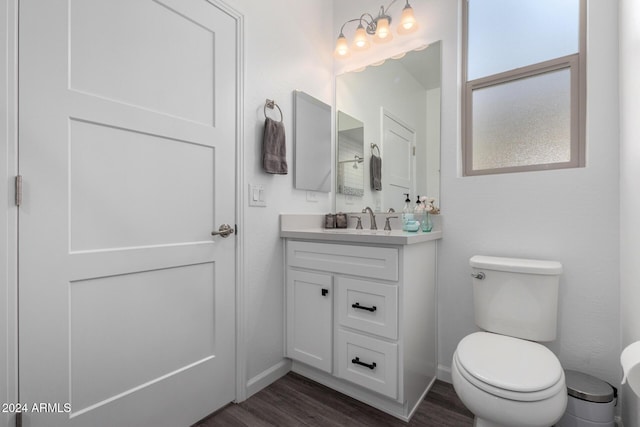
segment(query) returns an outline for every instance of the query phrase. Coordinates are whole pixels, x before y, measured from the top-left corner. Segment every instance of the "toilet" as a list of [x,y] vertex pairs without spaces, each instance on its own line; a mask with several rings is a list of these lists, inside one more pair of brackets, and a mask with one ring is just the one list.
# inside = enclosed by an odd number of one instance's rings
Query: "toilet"
[[549,349],[538,342],[554,341],[556,337],[559,277],[562,272],[562,265],[554,261],[548,261],[482,256],[475,256],[470,259],[472,271],[475,324],[484,330],[470,334],[460,341],[454,354],[452,364],[452,380],[456,392],[464,404],[475,416],[474,427],[548,427],[554,425],[562,416],[568,403],[564,372],[558,359]]

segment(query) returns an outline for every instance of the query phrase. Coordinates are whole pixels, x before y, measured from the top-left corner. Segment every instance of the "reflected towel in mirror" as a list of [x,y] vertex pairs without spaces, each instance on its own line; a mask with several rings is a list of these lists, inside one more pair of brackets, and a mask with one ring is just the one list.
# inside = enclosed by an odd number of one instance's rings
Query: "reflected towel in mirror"
[[382,162],[381,157],[371,154],[370,164],[371,186],[372,190],[378,191],[382,191],[382,165],[381,167]]

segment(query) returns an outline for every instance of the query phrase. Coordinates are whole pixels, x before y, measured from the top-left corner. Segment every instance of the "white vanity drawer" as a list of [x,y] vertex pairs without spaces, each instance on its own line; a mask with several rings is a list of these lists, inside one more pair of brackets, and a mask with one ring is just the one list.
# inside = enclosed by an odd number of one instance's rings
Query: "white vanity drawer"
[[287,262],[289,266],[320,270],[386,280],[398,281],[398,249],[394,248],[333,244],[296,241],[288,241],[287,246]]
[[394,399],[398,398],[398,350],[397,345],[339,329],[337,344],[338,349],[337,376],[344,379]]
[[388,338],[394,340],[398,338],[398,286],[390,285],[339,276],[336,279],[338,298],[337,306],[340,325]]

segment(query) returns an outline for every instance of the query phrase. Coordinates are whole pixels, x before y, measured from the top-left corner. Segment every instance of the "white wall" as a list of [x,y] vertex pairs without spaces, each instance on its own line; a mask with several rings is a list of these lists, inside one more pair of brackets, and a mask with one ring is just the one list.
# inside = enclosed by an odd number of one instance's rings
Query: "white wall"
[[[245,65],[244,127],[245,184],[262,184],[266,192],[267,208],[248,207],[247,187],[242,189],[245,208],[245,229],[240,231],[245,247],[244,255],[246,266],[244,275],[247,355],[246,366],[250,394],[287,369],[283,358],[284,332],[284,280],[282,242],[279,236],[279,213],[284,212],[328,212],[332,207],[329,193],[316,193],[317,202],[307,202],[307,193],[293,188],[293,138],[293,116],[292,103],[294,90],[301,90],[331,105],[333,96],[332,61],[332,10],[325,0],[307,0],[303,2],[292,0],[227,0],[228,4],[244,15]],[[287,159],[290,173],[285,176],[264,174],[261,167],[261,145],[264,120],[263,108],[266,98],[275,100],[282,110],[287,138]],[[277,112],[271,117],[279,117]]]
[[468,259],[475,254],[511,256],[559,260],[564,266],[560,291],[558,338],[548,345],[559,358],[564,367],[589,373],[612,383],[619,381],[619,259],[618,139],[617,56],[617,2],[606,0],[588,0],[587,111],[587,168],[469,177],[461,177],[459,132],[454,138],[452,134],[457,127],[458,103],[455,117],[451,109],[451,98],[459,99],[458,86],[452,82],[442,87],[444,101],[442,163],[442,204],[444,237],[440,247],[438,268],[440,313],[439,361],[443,378],[448,375],[453,352],[460,339],[475,330],[469,274]]
[[[638,257],[640,253],[640,194],[639,190],[640,176],[640,129],[637,124],[640,116],[640,82],[638,78],[640,71],[640,58],[638,54],[640,47],[640,4],[635,0],[620,0],[620,160],[620,185],[621,211],[620,236],[621,274],[620,281],[621,305],[620,318],[622,343],[623,347],[640,339],[640,265]],[[640,403],[633,396],[629,388],[625,387],[622,391],[623,395],[623,420],[626,426],[640,425]]]
[[426,167],[422,168],[425,175],[423,179],[417,174],[417,179],[419,186],[426,182],[426,189],[418,186],[419,194],[424,194],[430,197],[437,198],[436,202],[436,206],[440,206],[440,171],[441,111],[441,88],[436,88],[427,91],[427,115],[426,120],[427,140],[427,144],[422,155],[418,152],[418,159],[422,158],[426,163]]

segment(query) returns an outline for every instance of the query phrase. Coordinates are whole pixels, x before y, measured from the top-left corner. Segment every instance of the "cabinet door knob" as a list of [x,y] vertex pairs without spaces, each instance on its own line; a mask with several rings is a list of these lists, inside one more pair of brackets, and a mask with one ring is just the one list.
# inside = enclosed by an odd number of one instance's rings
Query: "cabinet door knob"
[[327,295],[329,292],[329,290],[325,288],[322,288],[321,292],[322,294],[322,296],[327,296]]

